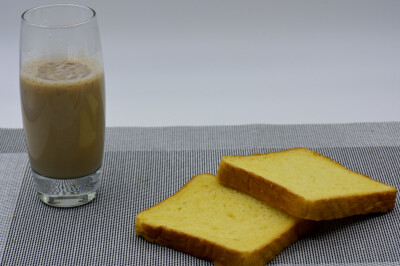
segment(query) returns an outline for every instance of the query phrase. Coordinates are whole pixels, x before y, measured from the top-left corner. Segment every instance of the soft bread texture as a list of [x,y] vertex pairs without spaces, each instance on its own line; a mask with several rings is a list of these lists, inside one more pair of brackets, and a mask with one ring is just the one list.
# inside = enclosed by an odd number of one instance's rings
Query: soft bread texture
[[294,216],[306,219],[317,220],[326,220],[361,214],[377,212],[385,212],[394,208],[397,190],[393,187],[377,181],[348,169],[333,160],[318,153],[305,148],[295,148],[278,152],[245,156],[224,156],[221,160],[217,175],[219,181],[223,184],[245,192],[257,198],[269,203]]
[[216,265],[264,265],[272,259],[286,247],[313,228],[314,222],[293,217],[266,203],[237,190],[221,185],[214,174],[202,174],[194,177],[180,189],[177,193],[152,207],[139,213],[136,217],[135,230],[136,234],[142,236],[150,242],[155,242],[200,258],[210,260]]

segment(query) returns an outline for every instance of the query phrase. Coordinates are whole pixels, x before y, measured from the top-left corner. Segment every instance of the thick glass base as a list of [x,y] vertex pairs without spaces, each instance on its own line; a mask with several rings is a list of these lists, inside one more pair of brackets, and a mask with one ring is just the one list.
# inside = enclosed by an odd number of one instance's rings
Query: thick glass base
[[83,205],[90,202],[97,196],[101,181],[101,169],[87,176],[74,179],[59,179],[44,177],[33,171],[33,177],[37,191],[37,193],[41,201],[49,205],[56,207],[73,207]]

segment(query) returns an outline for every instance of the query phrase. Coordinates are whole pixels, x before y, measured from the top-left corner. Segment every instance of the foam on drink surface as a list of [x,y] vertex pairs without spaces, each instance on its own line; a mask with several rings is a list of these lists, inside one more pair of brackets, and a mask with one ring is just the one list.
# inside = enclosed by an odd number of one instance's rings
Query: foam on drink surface
[[22,66],[21,73],[21,77],[24,81],[46,83],[53,85],[57,82],[57,85],[68,84],[79,82],[83,82],[86,80],[98,77],[99,75],[103,73],[102,67],[93,59],[84,58],[82,59],[69,59],[53,61],[47,61],[39,59],[27,62]]
[[42,65],[38,67],[38,74],[35,76],[42,79],[57,81],[62,80],[70,80],[87,77],[91,73],[91,69],[86,65],[80,62],[68,61],[63,61],[59,62],[49,62]]

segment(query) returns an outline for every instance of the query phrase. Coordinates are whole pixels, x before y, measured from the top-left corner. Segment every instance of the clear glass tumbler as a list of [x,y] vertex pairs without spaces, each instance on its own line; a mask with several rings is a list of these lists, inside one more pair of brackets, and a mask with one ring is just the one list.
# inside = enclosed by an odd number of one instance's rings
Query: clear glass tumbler
[[20,45],[20,93],[24,132],[33,177],[39,198],[46,204],[61,207],[72,207],[88,203],[96,197],[100,185],[105,133],[105,85],[101,45],[95,10],[87,7],[65,4],[59,4],[32,8],[22,14]]

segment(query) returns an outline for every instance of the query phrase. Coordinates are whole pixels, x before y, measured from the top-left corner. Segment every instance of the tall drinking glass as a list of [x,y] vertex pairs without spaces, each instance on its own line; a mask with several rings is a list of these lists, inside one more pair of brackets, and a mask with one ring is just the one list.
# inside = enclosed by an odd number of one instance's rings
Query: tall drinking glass
[[105,89],[103,64],[99,32],[94,9],[82,6],[61,4],[44,6],[30,9],[22,14],[20,45],[20,93],[25,137],[32,173],[38,196],[46,204],[61,207],[71,207],[88,203],[96,197],[100,184],[105,132]]

